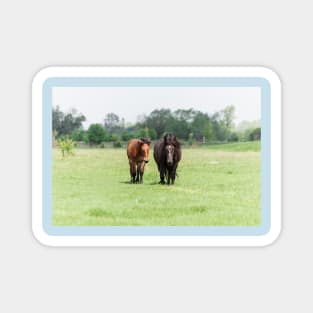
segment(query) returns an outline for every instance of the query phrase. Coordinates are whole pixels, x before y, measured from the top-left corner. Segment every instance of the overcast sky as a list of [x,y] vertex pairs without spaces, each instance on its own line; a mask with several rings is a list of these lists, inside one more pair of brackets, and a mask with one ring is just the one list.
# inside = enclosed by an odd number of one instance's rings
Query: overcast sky
[[260,88],[256,87],[54,87],[52,95],[53,106],[59,106],[62,112],[68,112],[73,108],[86,116],[87,120],[84,124],[84,127],[88,127],[92,123],[102,123],[106,114],[112,112],[116,113],[120,118],[124,118],[126,122],[135,123],[139,115],[148,114],[155,109],[166,108],[173,110],[190,108],[211,114],[224,108],[228,105],[235,105],[235,120],[236,124],[244,120],[252,121],[260,119],[261,99]]

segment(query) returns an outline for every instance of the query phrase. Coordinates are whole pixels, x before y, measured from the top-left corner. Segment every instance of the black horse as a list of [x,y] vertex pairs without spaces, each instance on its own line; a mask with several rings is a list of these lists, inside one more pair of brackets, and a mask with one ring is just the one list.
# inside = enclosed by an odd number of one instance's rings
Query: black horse
[[156,142],[154,146],[154,158],[157,164],[160,175],[160,183],[163,184],[166,182],[164,180],[166,176],[167,184],[174,184],[176,176],[176,172],[178,164],[181,159],[182,154],[181,151],[181,146],[177,138],[172,133],[167,134],[161,139]]

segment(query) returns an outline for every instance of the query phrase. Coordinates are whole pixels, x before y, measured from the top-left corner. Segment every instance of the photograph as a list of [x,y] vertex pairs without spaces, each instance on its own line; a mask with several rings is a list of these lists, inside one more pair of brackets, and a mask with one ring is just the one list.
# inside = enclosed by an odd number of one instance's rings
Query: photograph
[[260,226],[262,217],[261,208],[261,88],[257,86],[86,86],[53,86],[51,93],[52,175],[52,226],[58,226]]

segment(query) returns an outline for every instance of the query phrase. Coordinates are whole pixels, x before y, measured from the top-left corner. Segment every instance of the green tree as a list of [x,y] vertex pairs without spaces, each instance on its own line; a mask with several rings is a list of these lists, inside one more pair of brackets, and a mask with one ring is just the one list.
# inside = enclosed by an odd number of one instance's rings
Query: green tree
[[212,119],[213,130],[214,130],[216,140],[223,142],[228,141],[233,131],[234,127],[234,119],[235,107],[233,106],[227,106],[226,108],[220,111],[213,114]]
[[132,133],[125,131],[127,132],[123,132],[121,135],[121,139],[124,141],[128,141],[133,138],[135,138],[135,137]]
[[252,130],[251,131],[249,135],[249,140],[252,141],[260,140],[261,138],[261,128],[256,128]]
[[145,138],[149,137],[149,128],[147,127],[143,127],[145,128],[140,128],[138,131],[137,137],[141,138]]
[[197,111],[195,115],[191,124],[191,130],[196,140],[203,140],[203,138],[205,135],[205,130],[209,121],[210,120],[208,115],[199,111]]
[[212,126],[214,134],[215,139],[218,141],[223,142],[227,140],[228,133],[227,129],[222,121],[221,122],[220,113],[218,112],[212,115]]
[[156,137],[159,138],[165,133],[163,132],[171,131],[173,119],[173,117],[171,113],[171,110],[167,109],[159,109],[152,111],[149,116],[146,117],[144,122],[146,126],[150,129],[154,129],[156,133]]
[[59,106],[58,106],[52,109],[52,126],[53,130],[55,130],[57,134],[57,138],[58,138],[71,135],[74,131],[82,128],[82,123],[86,120],[85,116],[79,113],[74,109],[69,113],[66,114],[60,110]]
[[232,132],[228,140],[231,142],[235,142],[239,141],[239,136],[236,132]]
[[148,131],[148,136],[151,140],[155,140],[157,138],[157,134],[155,130],[152,128],[151,127]]
[[[121,130],[122,128],[120,125],[120,119],[118,115],[114,113],[107,113],[104,119],[104,127],[106,131],[110,134],[111,134],[114,132]],[[121,122],[124,123],[124,121]]]
[[189,145],[192,145],[193,144],[193,140],[194,138],[193,133],[189,133],[188,137],[188,141]]
[[173,118],[172,127],[173,131],[177,137],[182,139],[187,140],[190,132],[191,132],[191,124],[195,114],[195,111],[192,109],[184,110],[180,109],[173,112]]
[[136,137],[143,138],[149,138],[153,140],[156,139],[156,131],[154,129],[146,127],[142,128],[140,128],[137,133],[136,136]]
[[100,124],[91,124],[88,129],[88,141],[91,143],[95,144],[99,144],[103,141],[104,141],[106,136],[105,131],[102,125]]
[[77,130],[76,130],[72,133],[71,138],[75,141],[80,142],[78,141],[83,142],[81,141],[86,142],[88,141],[88,134],[85,130],[81,129]]
[[215,136],[213,128],[213,125],[211,120],[208,120],[204,126],[203,133],[205,139],[204,140],[204,141],[211,142],[215,140],[216,139]]
[[59,135],[59,131],[62,130],[62,123],[64,119],[64,113],[60,110],[59,106],[56,106],[56,107],[52,109],[52,126],[54,133],[55,131],[56,137]]
[[195,114],[196,116],[196,111],[194,109],[190,108],[191,109],[179,109],[173,112],[173,116],[180,121],[184,121],[188,123],[191,123],[194,119]]
[[230,105],[221,111],[222,119],[222,121],[227,129],[227,130],[232,131],[234,127],[235,109],[236,108],[232,105]]

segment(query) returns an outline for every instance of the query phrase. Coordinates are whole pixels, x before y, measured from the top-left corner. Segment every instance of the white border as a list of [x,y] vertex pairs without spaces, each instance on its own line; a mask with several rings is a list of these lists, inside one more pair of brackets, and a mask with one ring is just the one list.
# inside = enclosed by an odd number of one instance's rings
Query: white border
[[[38,72],[33,81],[32,88],[32,228],[34,236],[40,243],[50,246],[263,246],[271,244],[278,238],[281,228],[281,84],[276,72],[264,67],[49,67]],[[267,234],[260,236],[143,236],[50,236],[43,230],[42,215],[42,194],[43,190],[42,173],[42,88],[46,79],[53,77],[107,77],[113,77],[228,77],[260,77],[265,79],[270,83],[271,91],[271,210],[270,214],[271,228]]]

